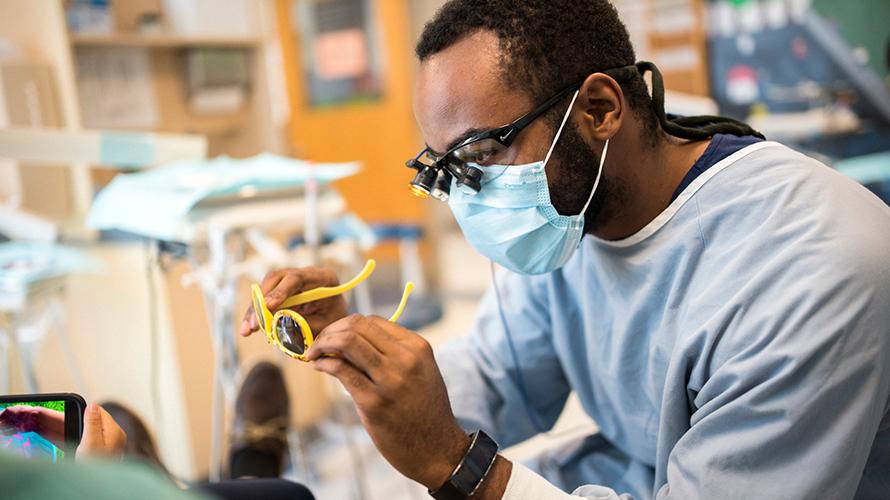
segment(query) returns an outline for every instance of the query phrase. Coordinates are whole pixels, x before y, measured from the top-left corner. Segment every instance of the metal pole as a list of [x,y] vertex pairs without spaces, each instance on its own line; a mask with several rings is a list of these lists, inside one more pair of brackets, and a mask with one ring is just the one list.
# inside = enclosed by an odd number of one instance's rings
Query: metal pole
[[207,311],[210,318],[211,338],[214,349],[215,376],[211,420],[210,481],[217,481],[221,479],[224,458],[223,449],[225,430],[225,417],[227,409],[231,408],[235,395],[235,385],[238,367],[238,357],[235,341],[235,333],[232,318],[232,311],[238,278],[236,275],[229,276],[227,272],[233,260],[239,259],[244,250],[243,238],[239,235],[238,246],[233,252],[229,251],[229,235],[226,230],[218,228],[210,228],[208,235],[208,266],[211,278],[202,283]]
[[306,210],[304,224],[304,238],[306,243],[309,248],[313,266],[317,266],[321,264],[320,259],[320,250],[321,234],[319,226],[318,201],[318,185],[315,175],[315,165],[313,161],[307,161],[308,173],[304,188],[304,198]]
[[221,480],[222,460],[221,454],[224,411],[224,401],[223,386],[224,382],[223,357],[224,344],[221,337],[224,319],[221,315],[218,292],[225,272],[226,250],[226,231],[211,227],[208,234],[208,265],[213,278],[211,283],[203,283],[206,307],[211,320],[211,337],[214,350],[214,363],[215,373],[211,425],[211,441],[209,471],[210,480],[214,482]]
[[0,331],[0,361],[3,365],[0,369],[0,394],[9,394],[9,376],[10,378],[9,367],[11,359],[9,349],[9,338],[11,334],[10,330],[4,329]]
[[20,367],[25,385],[26,393],[35,393],[39,392],[33,365],[33,350],[36,343],[28,342],[20,342],[18,338],[19,328],[15,325],[13,331],[13,335],[11,336],[14,346],[19,353],[21,366]]

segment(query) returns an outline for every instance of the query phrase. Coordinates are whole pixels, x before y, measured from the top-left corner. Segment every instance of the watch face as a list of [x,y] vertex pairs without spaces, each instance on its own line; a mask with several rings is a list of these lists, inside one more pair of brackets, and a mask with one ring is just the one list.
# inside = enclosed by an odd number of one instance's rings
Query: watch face
[[497,456],[498,446],[496,442],[481,430],[471,436],[472,440],[470,447],[450,479],[439,489],[429,494],[437,500],[464,500],[475,492],[490,470]]

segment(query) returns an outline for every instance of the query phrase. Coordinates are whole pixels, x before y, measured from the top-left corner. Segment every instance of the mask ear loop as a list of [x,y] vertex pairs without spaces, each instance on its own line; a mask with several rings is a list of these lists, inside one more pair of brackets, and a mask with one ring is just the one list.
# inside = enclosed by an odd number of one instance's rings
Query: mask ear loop
[[586,212],[598,188],[601,178],[603,170],[605,160],[607,153],[610,139],[606,139],[605,143],[600,159],[599,163],[598,172],[592,189],[587,201],[579,214],[583,216]]
[[[570,104],[557,131],[556,135],[545,157],[542,168],[546,167],[564,128],[568,120],[574,105],[580,93],[580,89],[574,93]],[[583,208],[580,213],[580,216],[584,214],[589,206],[595,194],[601,179],[604,163],[608,149],[609,139],[607,139],[602,153],[600,159],[597,176],[592,190]]]
[[574,94],[570,104],[559,127],[552,143],[544,160],[542,168],[545,167],[548,162],[561,135],[561,133],[571,113],[574,104],[579,94],[580,90],[577,90]]

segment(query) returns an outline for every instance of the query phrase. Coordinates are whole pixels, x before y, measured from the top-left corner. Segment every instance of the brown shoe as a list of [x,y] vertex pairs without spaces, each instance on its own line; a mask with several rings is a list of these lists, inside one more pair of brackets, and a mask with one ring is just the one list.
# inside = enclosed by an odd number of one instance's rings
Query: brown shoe
[[261,362],[254,366],[244,380],[236,401],[236,412],[232,435],[229,465],[229,474],[230,478],[249,477],[279,477],[283,469],[288,449],[288,432],[290,425],[290,402],[281,368],[269,362]]

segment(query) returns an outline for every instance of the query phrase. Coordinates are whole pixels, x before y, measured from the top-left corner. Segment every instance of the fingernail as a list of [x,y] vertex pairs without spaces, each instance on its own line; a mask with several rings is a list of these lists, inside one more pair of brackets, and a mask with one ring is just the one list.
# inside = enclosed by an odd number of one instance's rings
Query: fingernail
[[250,324],[248,320],[244,320],[241,325],[240,329],[240,333],[242,336],[246,336],[250,331]]
[[98,413],[99,409],[97,404],[93,403],[89,403],[86,410],[89,413],[93,414]]

